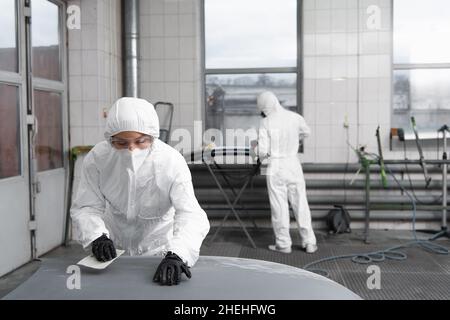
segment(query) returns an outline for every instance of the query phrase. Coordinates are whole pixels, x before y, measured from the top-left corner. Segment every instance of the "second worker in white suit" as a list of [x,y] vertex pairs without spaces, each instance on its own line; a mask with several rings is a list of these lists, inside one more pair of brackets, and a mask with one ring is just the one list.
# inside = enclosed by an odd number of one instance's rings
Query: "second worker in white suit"
[[271,92],[267,91],[259,95],[257,99],[257,105],[264,118],[260,124],[257,152],[260,159],[267,157],[269,162],[267,170],[267,184],[271,209],[271,218],[276,241],[275,245],[269,245],[269,249],[285,253],[291,253],[292,242],[289,231],[290,227],[289,202],[291,204],[299,230],[303,248],[310,254],[317,250],[316,238],[312,226],[310,209],[307,201],[305,183],[301,164],[298,156],[299,140],[310,135],[310,130],[303,117],[297,113],[287,110],[281,106],[276,96]]

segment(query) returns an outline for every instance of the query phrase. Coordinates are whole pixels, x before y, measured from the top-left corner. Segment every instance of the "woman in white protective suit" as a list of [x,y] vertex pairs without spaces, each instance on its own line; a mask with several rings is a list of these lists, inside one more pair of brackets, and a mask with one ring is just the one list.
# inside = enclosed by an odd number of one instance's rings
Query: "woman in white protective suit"
[[160,255],[164,257],[152,279],[165,285],[179,284],[182,273],[191,278],[190,268],[197,262],[201,245],[209,230],[209,223],[205,212],[199,205],[194,193],[190,171],[182,155],[176,150],[159,140],[159,121],[153,105],[145,100],[136,98],[119,98],[108,113],[105,135],[106,140],[97,144],[85,157],[77,193],[71,208],[71,214],[77,239],[86,250],[92,248],[93,255],[100,261],[112,260],[116,255],[115,247],[123,249],[130,255]]
[[264,118],[260,124],[258,143],[256,151],[260,159],[268,158],[269,164],[267,170],[267,185],[271,209],[271,218],[276,241],[275,245],[269,245],[269,249],[290,254],[292,242],[289,231],[290,227],[289,202],[292,207],[298,226],[303,248],[310,254],[317,250],[316,240],[311,222],[311,215],[306,195],[305,182],[300,161],[298,157],[299,140],[310,135],[310,130],[302,116],[297,113],[284,109],[280,104],[277,98],[272,92],[267,91],[260,94],[257,98],[257,105],[259,110]]

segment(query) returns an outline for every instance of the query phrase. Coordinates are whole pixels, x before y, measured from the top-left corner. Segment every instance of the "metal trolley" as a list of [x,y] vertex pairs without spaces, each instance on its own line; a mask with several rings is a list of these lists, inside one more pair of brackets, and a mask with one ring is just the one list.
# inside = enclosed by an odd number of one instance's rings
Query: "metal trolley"
[[[212,243],[224,225],[230,214],[232,213],[249,240],[253,248],[257,247],[237,211],[246,210],[240,199],[244,192],[251,183],[254,177],[260,173],[261,162],[257,158],[256,163],[246,168],[229,166],[223,166],[218,164],[215,158],[219,156],[224,156],[243,157],[247,160],[250,158],[256,158],[250,148],[242,147],[215,147],[215,148],[202,150],[202,161],[206,166],[213,179],[224,198],[230,210],[224,217],[209,242]],[[242,186],[237,191],[231,182],[231,180],[238,180],[238,182],[242,182]],[[228,194],[227,195],[226,188],[230,189],[233,196],[232,200]],[[249,215],[252,220],[254,227],[257,228],[256,224],[253,218]],[[222,178],[224,186],[220,183],[218,176]],[[240,208],[236,209],[238,205]]]

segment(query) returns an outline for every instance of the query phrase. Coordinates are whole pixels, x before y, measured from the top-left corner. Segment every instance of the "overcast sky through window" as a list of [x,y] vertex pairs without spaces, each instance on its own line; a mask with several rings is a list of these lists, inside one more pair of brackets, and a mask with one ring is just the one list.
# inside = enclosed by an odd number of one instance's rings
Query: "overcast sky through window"
[[297,63],[297,0],[205,0],[205,24],[206,68],[247,68],[270,67],[296,67]]

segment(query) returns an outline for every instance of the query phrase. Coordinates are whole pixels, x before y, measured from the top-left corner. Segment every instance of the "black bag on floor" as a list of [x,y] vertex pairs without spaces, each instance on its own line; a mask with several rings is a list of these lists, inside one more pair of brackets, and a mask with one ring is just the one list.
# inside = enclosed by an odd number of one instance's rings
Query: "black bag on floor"
[[351,233],[350,224],[350,216],[347,210],[344,206],[338,205],[334,205],[335,209],[330,210],[326,218],[326,221],[329,233]]

